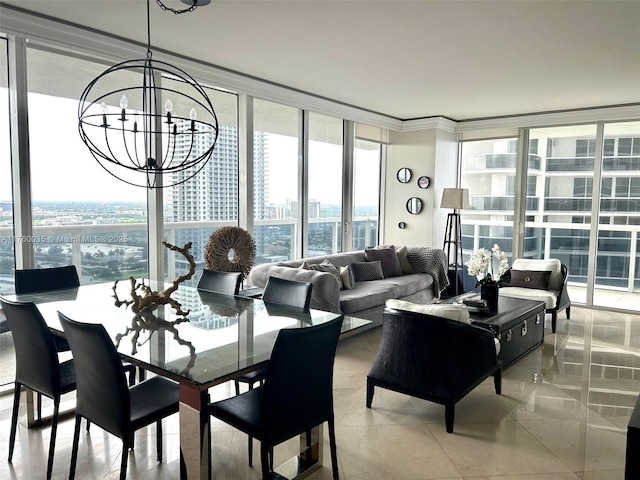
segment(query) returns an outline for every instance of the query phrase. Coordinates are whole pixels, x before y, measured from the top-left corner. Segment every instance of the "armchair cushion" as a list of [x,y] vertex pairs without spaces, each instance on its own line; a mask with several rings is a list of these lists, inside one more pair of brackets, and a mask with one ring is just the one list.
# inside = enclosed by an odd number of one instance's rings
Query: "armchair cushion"
[[502,296],[545,302],[545,308],[548,310],[553,309],[557,306],[558,292],[553,290],[547,290],[519,287],[514,287],[506,286],[499,289],[499,295]]
[[545,290],[549,290],[549,282],[552,271],[511,270],[511,279],[509,285],[513,287],[519,287]]
[[401,300],[393,299],[388,299],[384,305],[388,308],[398,310],[424,314],[436,317],[440,317],[468,324],[472,324],[467,306],[463,304],[417,304]]
[[552,290],[559,291],[562,287],[564,283],[564,279],[562,274],[561,263],[559,259],[517,259],[513,262],[511,270],[513,276],[513,271],[550,271],[551,273],[549,279],[549,289]]

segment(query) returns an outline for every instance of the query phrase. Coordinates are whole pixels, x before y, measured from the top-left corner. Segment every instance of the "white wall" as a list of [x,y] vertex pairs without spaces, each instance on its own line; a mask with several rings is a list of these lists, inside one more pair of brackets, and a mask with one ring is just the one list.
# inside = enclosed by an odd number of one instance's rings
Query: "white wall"
[[[441,129],[426,129],[416,131],[406,132],[390,131],[389,136],[389,144],[387,148],[386,181],[386,190],[384,200],[385,222],[382,236],[384,244],[419,246],[442,247],[447,212],[441,213],[438,209],[443,187],[455,187],[457,172],[457,149],[455,136],[452,132]],[[423,202],[423,211],[417,215],[410,214],[405,207],[410,197],[419,197]],[[411,181],[405,184],[398,182],[396,176],[398,170],[405,167],[412,171]],[[427,190],[419,188],[417,182],[418,178],[425,175],[431,178],[432,184]],[[398,226],[398,222],[406,222],[406,228],[401,230]]]

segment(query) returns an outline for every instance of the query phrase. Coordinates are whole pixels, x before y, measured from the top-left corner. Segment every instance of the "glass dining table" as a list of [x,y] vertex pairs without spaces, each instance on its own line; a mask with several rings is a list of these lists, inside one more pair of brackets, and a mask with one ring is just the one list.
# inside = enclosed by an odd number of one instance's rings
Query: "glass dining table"
[[[266,304],[259,299],[217,294],[182,285],[170,296],[181,304],[187,316],[178,316],[170,305],[161,305],[150,315],[136,315],[128,307],[115,305],[116,296],[122,300],[130,299],[131,283],[122,280],[116,285],[109,283],[92,284],[73,289],[52,291],[44,293],[6,296],[11,300],[34,302],[54,334],[63,335],[57,312],[61,312],[75,321],[102,324],[110,335],[122,359],[146,370],[178,382],[180,403],[179,413],[181,465],[181,478],[196,479],[209,479],[213,477],[211,456],[210,419],[205,407],[209,401],[208,389],[266,365],[279,330],[285,328],[309,328],[332,320],[341,315],[312,309],[305,313]],[[322,464],[322,427],[311,434],[315,444],[277,470],[285,478],[303,477]],[[352,335],[372,322],[344,315],[341,338]],[[33,421],[33,400],[28,400],[28,423]],[[150,284],[156,290],[167,288],[165,284]],[[301,439],[301,448],[306,445],[306,439]]]

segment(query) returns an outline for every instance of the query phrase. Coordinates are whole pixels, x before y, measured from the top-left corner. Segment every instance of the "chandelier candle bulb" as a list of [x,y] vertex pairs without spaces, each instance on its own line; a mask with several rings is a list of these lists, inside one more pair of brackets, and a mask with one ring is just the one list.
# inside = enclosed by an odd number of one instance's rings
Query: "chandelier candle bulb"
[[102,114],[102,124],[101,126],[106,129],[106,128],[110,126],[107,123],[106,112],[107,114],[107,107],[105,102],[102,102],[100,106],[100,110]]
[[125,122],[126,120],[126,109],[128,105],[128,101],[126,95],[122,95],[121,99],[120,100],[121,114],[120,121]]

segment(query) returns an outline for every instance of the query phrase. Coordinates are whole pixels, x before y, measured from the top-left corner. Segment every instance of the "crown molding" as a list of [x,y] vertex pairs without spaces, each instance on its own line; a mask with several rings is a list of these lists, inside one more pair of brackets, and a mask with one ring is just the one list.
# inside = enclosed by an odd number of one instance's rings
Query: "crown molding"
[[506,117],[482,119],[457,122],[455,132],[463,132],[487,129],[532,127],[543,127],[601,122],[627,121],[640,118],[640,103],[631,105],[588,108],[568,111],[548,112],[536,114],[517,115]]
[[403,121],[399,130],[402,131],[414,131],[432,129],[438,129],[453,133],[456,131],[457,122],[441,116],[431,117],[419,119],[407,120]]

